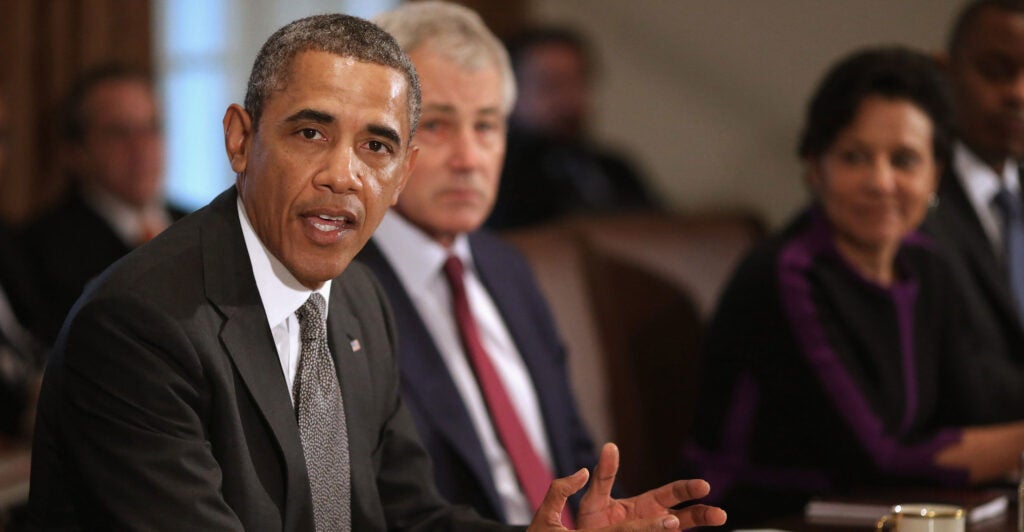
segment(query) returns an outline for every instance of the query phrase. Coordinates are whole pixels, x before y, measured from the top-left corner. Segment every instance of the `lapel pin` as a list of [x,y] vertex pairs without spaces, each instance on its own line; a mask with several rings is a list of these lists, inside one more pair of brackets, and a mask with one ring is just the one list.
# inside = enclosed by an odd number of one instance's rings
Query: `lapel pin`
[[350,342],[350,346],[353,352],[357,352],[361,350],[361,345],[358,339],[352,339]]

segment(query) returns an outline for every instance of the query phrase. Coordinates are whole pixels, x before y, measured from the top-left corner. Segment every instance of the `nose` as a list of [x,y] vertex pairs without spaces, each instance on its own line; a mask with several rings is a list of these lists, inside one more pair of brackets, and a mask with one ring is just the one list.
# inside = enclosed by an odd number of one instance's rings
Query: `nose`
[[452,138],[452,150],[449,159],[449,165],[454,170],[464,171],[476,169],[479,165],[482,156],[481,149],[477,141],[472,125],[460,128],[458,134]]
[[360,191],[362,187],[362,174],[363,170],[359,158],[354,155],[351,150],[339,145],[335,150],[328,153],[326,162],[314,177],[314,185],[319,188],[323,188],[337,194]]
[[880,156],[876,158],[869,171],[868,184],[873,191],[881,193],[887,193],[891,192],[895,189],[896,181],[896,172],[892,164],[887,157]]

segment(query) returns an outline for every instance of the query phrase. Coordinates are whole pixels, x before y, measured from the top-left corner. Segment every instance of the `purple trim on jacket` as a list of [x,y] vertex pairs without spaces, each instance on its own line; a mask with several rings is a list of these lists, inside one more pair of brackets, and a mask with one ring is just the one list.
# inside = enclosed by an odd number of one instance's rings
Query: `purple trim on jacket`
[[[813,299],[812,290],[807,275],[817,257],[825,252],[839,256],[835,251],[830,227],[822,215],[815,213],[808,227],[783,247],[778,258],[778,270],[783,308],[793,328],[793,333],[808,363],[823,384],[824,389],[859,440],[862,447],[871,457],[879,470],[901,475],[931,478],[946,484],[961,485],[966,482],[966,470],[937,467],[934,463],[935,456],[940,450],[961,440],[961,431],[957,429],[942,429],[927,441],[913,445],[903,445],[894,435],[886,433],[883,422],[873,411],[868,401],[830,344]],[[912,339],[902,342],[906,377],[916,393],[916,377]],[[901,315],[900,332],[905,337],[913,336],[913,301],[905,301],[902,305],[896,302]],[[906,413],[912,415],[917,407],[908,401]],[[916,290],[907,294],[894,296],[896,300],[915,296]],[[912,244],[918,238],[913,235],[904,240],[904,245]],[[908,426],[909,418],[904,420],[904,426]]]
[[832,486],[826,475],[818,471],[772,466],[762,466],[753,464],[750,459],[749,446],[758,408],[760,392],[757,380],[749,373],[744,373],[739,378],[735,387],[726,425],[723,429],[723,437],[720,449],[716,451],[706,450],[692,443],[685,447],[684,456],[691,463],[700,465],[700,476],[715,488],[704,502],[717,505],[731,490],[737,479],[742,478],[745,482],[778,488],[783,487],[812,492],[830,491]]

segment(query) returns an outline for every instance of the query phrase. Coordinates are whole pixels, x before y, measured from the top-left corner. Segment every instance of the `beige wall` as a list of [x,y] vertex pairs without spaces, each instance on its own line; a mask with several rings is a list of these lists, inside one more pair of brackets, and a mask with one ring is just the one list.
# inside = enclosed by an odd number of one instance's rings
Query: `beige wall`
[[948,25],[962,3],[956,0],[532,0],[532,15],[539,21],[571,23],[593,40],[602,68],[594,128],[595,137],[629,151],[650,175],[653,187],[678,211],[732,206],[753,208],[777,227],[806,199],[794,151],[806,100],[827,67],[839,57],[861,46],[900,43],[931,51],[942,49]]

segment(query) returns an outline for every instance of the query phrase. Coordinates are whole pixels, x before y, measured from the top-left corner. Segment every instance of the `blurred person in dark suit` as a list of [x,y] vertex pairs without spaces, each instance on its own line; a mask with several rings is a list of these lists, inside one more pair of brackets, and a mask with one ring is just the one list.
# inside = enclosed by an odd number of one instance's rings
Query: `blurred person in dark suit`
[[[39,321],[38,296],[35,292],[30,271],[14,238],[11,228],[0,221],[0,447],[5,439],[16,440],[30,434],[31,421],[34,416],[34,404],[43,360],[43,347],[33,332]],[[7,182],[6,165],[11,135],[4,92],[0,86],[0,191]]]
[[[788,227],[748,254],[724,291],[705,339],[700,396],[689,459],[717,487],[711,499],[729,508],[735,523],[752,523],[767,516],[798,513],[810,497],[842,493],[849,489],[897,485],[966,486],[1001,480],[1016,471],[1024,431],[1024,373],[1007,369],[964,310],[963,294],[933,241],[918,231],[936,191],[939,178],[950,157],[954,132],[951,97],[932,58],[899,47],[857,51],[829,70],[810,101],[799,149],[813,201]],[[988,407],[1017,411],[1014,423],[979,425],[965,414]]]
[[[373,269],[388,295],[401,339],[398,351],[403,397],[434,464],[434,476],[442,495],[452,502],[473,506],[481,515],[514,524],[528,524],[551,478],[566,475],[595,462],[594,448],[576,408],[568,380],[565,351],[548,308],[523,256],[481,226],[495,202],[505,144],[506,120],[515,97],[515,85],[506,50],[475,13],[464,7],[440,2],[416,2],[379,16],[375,21],[392,34],[414,62],[423,90],[423,109],[416,140],[420,150],[415,169],[395,207],[388,214],[358,258]],[[483,343],[480,352],[467,344],[465,323],[460,322],[448,270],[456,260],[461,271],[457,283],[464,284],[473,325]],[[480,365],[493,366],[501,382],[490,382]],[[512,410],[502,410],[502,401],[514,403]],[[505,395],[508,401],[488,394],[492,391]]]
[[648,190],[644,177],[628,159],[591,142],[586,133],[591,112],[595,66],[591,51],[581,36],[566,28],[538,27],[524,32],[510,41],[508,46],[519,94],[510,118],[507,150],[497,202],[487,222],[488,227],[501,229],[545,223],[571,214],[604,213],[657,208],[657,203]]
[[[965,313],[978,317],[1010,366],[1024,367],[1024,203],[1022,197],[1021,165],[1024,160],[1024,0],[979,0],[966,5],[953,25],[944,66],[954,89],[959,131],[953,159],[939,186],[939,204],[925,226],[948,252],[959,282],[966,290],[968,299]],[[975,414],[982,420],[996,421],[1020,414],[993,406]]]
[[88,281],[135,247],[156,235],[185,213],[168,205],[163,200],[164,144],[160,114],[150,78],[140,71],[118,64],[106,64],[87,71],[74,83],[63,109],[65,156],[72,183],[69,193],[56,207],[38,217],[26,227],[21,239],[33,268],[46,305],[44,332],[48,341],[53,341],[66,314]]
[[[294,21],[272,34],[255,58],[244,106],[231,104],[223,117],[225,149],[237,182],[210,203],[107,269],[76,303],[49,360],[42,389],[32,455],[30,510],[36,528],[46,530],[176,530],[319,531],[408,530],[424,531],[523,530],[480,518],[472,510],[448,505],[434,488],[429,460],[401,398],[396,363],[396,329],[383,292],[366,266],[351,262],[395,202],[412,170],[418,150],[412,143],[419,115],[419,82],[410,61],[388,34],[364,20],[344,15],[319,15]],[[699,505],[671,511],[676,504],[708,493],[705,481],[677,481],[623,502],[609,497],[618,464],[615,446],[607,446],[598,463],[594,479],[581,504],[580,526],[622,531],[674,530],[726,521],[722,510]],[[583,470],[553,482],[530,527],[535,532],[562,530],[559,520],[566,498],[583,487],[589,475]]]

